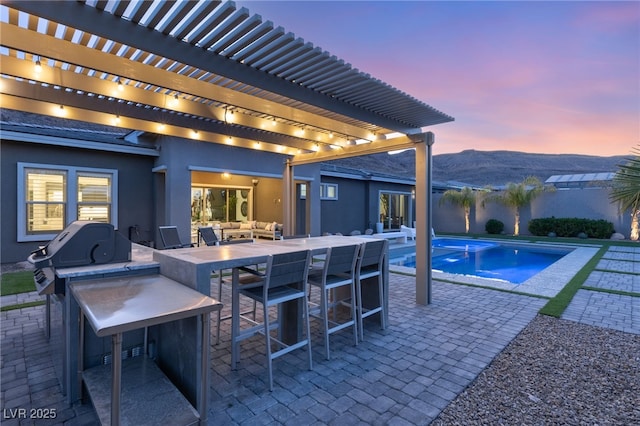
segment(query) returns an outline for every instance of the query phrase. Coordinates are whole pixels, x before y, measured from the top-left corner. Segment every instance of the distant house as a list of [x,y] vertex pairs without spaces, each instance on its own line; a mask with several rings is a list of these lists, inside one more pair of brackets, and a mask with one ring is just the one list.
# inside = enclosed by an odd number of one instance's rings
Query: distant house
[[615,175],[615,172],[601,172],[599,173],[569,174],[565,175],[554,175],[548,178],[544,183],[548,185],[552,185],[558,189],[583,188],[587,188],[606,187],[610,185]]

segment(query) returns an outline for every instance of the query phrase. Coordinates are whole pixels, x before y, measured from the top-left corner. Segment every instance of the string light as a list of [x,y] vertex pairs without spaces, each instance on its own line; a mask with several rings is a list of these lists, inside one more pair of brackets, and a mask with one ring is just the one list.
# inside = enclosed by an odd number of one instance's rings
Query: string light
[[172,107],[172,108],[177,106],[179,102],[179,98],[177,94],[176,94],[170,99],[169,104],[169,106]]
[[224,122],[226,123],[235,121],[234,120],[234,112],[233,110],[229,110],[229,108],[230,107],[226,106],[224,108]]

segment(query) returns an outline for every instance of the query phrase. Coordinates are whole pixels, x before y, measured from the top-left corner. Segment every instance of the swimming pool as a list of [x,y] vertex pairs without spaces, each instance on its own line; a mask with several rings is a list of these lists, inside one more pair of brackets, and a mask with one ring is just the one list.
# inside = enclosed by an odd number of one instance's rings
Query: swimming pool
[[[436,271],[500,280],[515,284],[522,283],[568,254],[572,250],[564,248],[538,247],[531,245],[521,245],[478,240],[470,240],[447,238],[436,238],[433,242],[432,269]],[[396,265],[415,267],[415,252],[390,262]]]

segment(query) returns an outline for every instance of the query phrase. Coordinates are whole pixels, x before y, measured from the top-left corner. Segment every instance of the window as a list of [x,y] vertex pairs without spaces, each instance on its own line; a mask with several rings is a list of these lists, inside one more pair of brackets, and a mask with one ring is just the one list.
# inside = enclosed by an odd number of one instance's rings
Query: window
[[107,174],[91,173],[78,173],[77,181],[78,183],[78,211],[77,218],[80,220],[90,220],[110,223],[111,199],[111,176]]
[[52,239],[70,223],[76,220],[91,220],[111,223],[117,226],[117,219],[114,214],[117,207],[113,202],[117,184],[117,171],[113,170],[95,169],[22,163],[18,163],[18,241],[42,241]]
[[64,229],[66,214],[66,179],[67,173],[64,171],[29,168],[25,170],[26,176],[26,228],[28,234],[47,233],[58,231]]
[[320,196],[321,200],[337,200],[338,198],[338,185],[336,184],[320,184]]

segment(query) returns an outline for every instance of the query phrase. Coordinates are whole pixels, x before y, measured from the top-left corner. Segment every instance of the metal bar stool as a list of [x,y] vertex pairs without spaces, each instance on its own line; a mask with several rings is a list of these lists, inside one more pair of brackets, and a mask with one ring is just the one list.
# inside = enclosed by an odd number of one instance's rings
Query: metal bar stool
[[[257,334],[264,334],[265,338],[268,373],[269,389],[273,391],[273,377],[272,364],[273,360],[294,350],[303,347],[307,347],[309,371],[312,369],[312,358],[310,332],[307,298],[307,280],[311,255],[309,250],[271,255],[267,259],[266,269],[264,273],[247,268],[234,268],[233,273],[234,282],[233,286],[232,347],[232,369],[235,369],[239,358],[240,342]],[[297,315],[296,323],[287,325],[297,329],[299,325],[297,321],[301,319],[303,323],[301,327],[304,331],[295,342],[286,342],[280,333],[285,325],[281,316],[281,305],[288,303],[296,303],[297,300],[302,306],[302,315]],[[263,319],[262,323],[251,321],[251,327],[240,329],[239,298],[241,294],[263,304]],[[255,281],[251,284],[246,281],[243,285],[238,284],[239,275],[240,271],[247,272],[255,276]],[[271,321],[269,313],[271,307],[277,307],[278,316],[275,322]],[[272,330],[279,328],[278,337],[272,336]],[[276,345],[277,349],[272,351],[272,344]]]
[[[312,268],[309,274],[308,281],[310,285],[320,288],[320,303],[316,309],[310,309],[310,315],[319,318],[322,322],[326,358],[330,360],[329,335],[352,326],[354,345],[358,344],[355,279],[356,267],[360,247],[359,243],[354,245],[329,248],[326,254],[324,265],[319,268]],[[350,319],[344,320],[338,320],[337,309],[341,304],[339,297],[349,296]],[[329,308],[333,311],[332,320],[329,319]],[[346,291],[340,292],[339,289],[348,290],[348,294]],[[310,302],[312,306],[316,305]]]
[[[386,312],[384,298],[384,260],[387,252],[388,242],[385,238],[384,240],[374,240],[362,244],[359,255],[356,270],[357,315],[358,319],[359,334],[361,341],[363,338],[363,319],[377,313],[380,317],[381,328],[386,330]],[[376,298],[369,297],[365,299],[362,286],[362,281],[371,278],[377,278],[377,287],[378,293]]]

